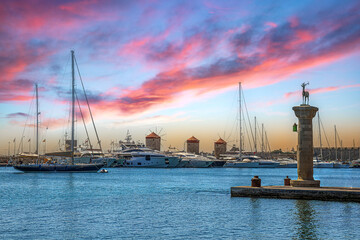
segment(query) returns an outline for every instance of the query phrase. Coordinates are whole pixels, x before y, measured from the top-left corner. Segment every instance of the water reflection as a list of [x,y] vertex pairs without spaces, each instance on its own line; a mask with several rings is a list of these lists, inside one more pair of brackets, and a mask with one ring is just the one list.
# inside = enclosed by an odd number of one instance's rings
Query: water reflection
[[58,224],[57,228],[62,230],[60,232],[62,236],[61,239],[75,239],[74,233],[76,228],[74,225],[74,223],[78,222],[78,216],[79,214],[77,210],[76,199],[76,195],[75,182],[74,184],[75,179],[73,173],[67,173],[60,177],[66,178],[66,184],[63,185],[63,189],[62,195],[65,196],[60,204],[61,206],[58,217]]
[[251,212],[249,222],[249,229],[253,238],[256,239],[261,239],[261,236],[259,230],[259,226],[261,226],[261,203],[261,199],[257,198],[250,198],[250,206],[251,206],[250,210]]
[[295,206],[296,210],[295,214],[297,226],[297,231],[298,239],[318,239],[317,235],[316,224],[316,213],[315,211],[312,207],[310,202],[306,200],[296,200]]

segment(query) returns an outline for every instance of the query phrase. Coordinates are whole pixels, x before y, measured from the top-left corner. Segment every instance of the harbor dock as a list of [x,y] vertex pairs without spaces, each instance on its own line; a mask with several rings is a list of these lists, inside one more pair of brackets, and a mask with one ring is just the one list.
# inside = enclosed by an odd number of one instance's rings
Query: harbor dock
[[297,160],[297,169],[298,177],[296,180],[292,180],[287,176],[284,180],[284,186],[261,186],[261,180],[258,175],[251,179],[251,186],[243,186],[231,187],[231,197],[254,197],[267,198],[290,199],[318,200],[335,201],[343,201],[360,202],[360,188],[344,187],[320,187],[320,180],[315,180],[313,176],[313,170],[314,166],[313,157],[313,133],[312,120],[319,108],[309,105],[309,93],[305,91],[305,86],[308,85],[304,83],[301,85],[303,88],[303,104],[292,108],[298,120],[298,125],[294,124],[293,131],[298,133]]
[[235,187],[231,187],[231,197],[254,197],[267,198],[290,199],[319,200],[332,201],[339,201],[360,202],[360,188],[342,187],[303,187],[281,186],[265,186],[261,187],[241,186],[237,186]]

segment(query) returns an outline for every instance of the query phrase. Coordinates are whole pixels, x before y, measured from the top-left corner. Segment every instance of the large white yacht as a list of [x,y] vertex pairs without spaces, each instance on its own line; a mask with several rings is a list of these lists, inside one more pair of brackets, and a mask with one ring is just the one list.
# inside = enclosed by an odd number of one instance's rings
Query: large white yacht
[[104,165],[104,167],[111,167],[117,159],[114,157],[105,157],[103,153],[100,149],[92,149],[94,150],[86,149],[80,149],[80,151],[78,154],[78,156],[74,157],[74,161],[77,163],[92,163],[96,164],[99,163],[103,163]]
[[279,167],[280,163],[272,160],[261,159],[260,157],[256,156],[245,156],[240,160],[230,160],[225,163],[223,167],[226,167],[231,168],[229,167],[236,168],[274,168]]
[[297,168],[297,161],[291,158],[281,158],[276,160],[280,163],[279,168]]
[[158,152],[152,151],[149,149],[144,148],[142,149],[133,149],[125,150],[121,153],[117,154],[119,159],[123,159],[123,167],[138,167],[159,168],[173,168],[177,166],[181,160],[179,157],[173,156],[169,156]]
[[190,153],[182,152],[174,152],[171,154],[178,157],[182,159],[181,160],[179,164],[175,167],[182,168],[206,168],[210,166],[213,162],[211,159],[203,156]]

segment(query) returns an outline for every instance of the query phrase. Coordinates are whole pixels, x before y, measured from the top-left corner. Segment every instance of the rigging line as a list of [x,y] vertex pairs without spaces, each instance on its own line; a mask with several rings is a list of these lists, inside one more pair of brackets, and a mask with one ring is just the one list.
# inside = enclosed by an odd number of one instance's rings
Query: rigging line
[[[71,118],[72,112],[72,101],[67,101],[68,107],[67,105],[68,112],[67,117],[68,115],[67,123],[66,125],[64,137],[65,141],[65,150],[66,148],[66,140],[68,140],[68,136],[69,128],[71,133],[71,126],[72,122]],[[68,85],[67,89],[70,90],[65,94],[67,94],[67,98],[68,100],[71,96],[72,86],[72,81],[67,81]],[[71,58],[71,55],[68,59],[69,62]]]
[[330,148],[330,145],[325,131],[324,128],[321,118],[320,119],[320,123],[324,133],[325,137],[327,143],[329,148]]
[[339,142],[341,142],[341,140],[339,136],[338,131],[336,131],[337,139],[338,137]]
[[251,122],[249,116],[247,107],[244,94],[242,90],[242,96],[244,103],[247,116],[249,124],[249,126],[253,142],[255,142],[254,135],[252,129]]
[[[236,132],[237,130],[237,122],[238,116],[238,112],[237,110],[236,118],[234,120],[231,128],[230,133],[226,141],[230,139],[231,138],[234,131],[234,127]],[[236,140],[235,141],[236,143]]]
[[[238,128],[237,119],[239,119],[239,111],[236,111],[236,117],[233,122],[230,132],[229,137],[228,135],[228,139],[230,139],[234,133],[235,132],[237,132]],[[236,141],[237,135],[235,138],[235,143]],[[234,129],[235,127],[235,131]]]
[[[57,74],[57,76],[60,76],[59,79],[58,83],[62,81],[64,79],[65,79],[66,70],[70,62],[71,56],[68,56],[67,59],[67,61],[64,68],[63,67],[62,72],[61,74]],[[63,121],[62,128],[63,136],[64,136],[66,131],[65,128],[66,124],[65,123],[65,118],[61,119],[63,120],[62,123]],[[53,114],[53,111],[51,111],[49,115],[50,120],[51,119]]]
[[[321,118],[320,119],[320,124],[324,134],[329,150],[330,148],[329,140],[328,139],[325,131],[324,128]],[[327,155],[327,157],[329,157],[331,153],[329,152]],[[323,159],[325,159],[325,156],[323,156]]]
[[28,112],[26,120],[24,126],[21,138],[20,143],[18,147],[18,152],[20,151],[20,147],[23,142],[24,135],[28,120],[29,120],[31,110],[32,110],[33,101],[34,101],[35,92],[34,90],[32,98]]
[[270,158],[272,158],[271,155],[271,148],[267,137],[267,133],[265,130],[265,137],[269,150]]
[[[262,139],[261,136],[260,128],[258,123],[260,122],[258,121],[256,121],[256,125],[257,129],[259,129],[259,131],[257,131],[256,137],[257,139]],[[261,140],[257,140],[259,141]]]
[[[249,132],[247,124],[246,126],[246,121],[244,121],[244,125],[247,138],[250,148],[251,153],[252,151],[252,149],[251,140],[249,136]],[[243,144],[245,142],[244,140]]]
[[88,100],[88,99],[84,86],[80,72],[77,62],[75,55],[74,57],[76,65],[80,80],[83,90],[84,94],[87,104],[88,108],[91,118],[92,122],[95,132],[100,150],[102,153],[101,141],[99,139],[98,133],[95,125],[93,117]]
[[[323,147],[320,145],[322,145],[321,138],[321,130],[319,118],[320,118],[319,112],[317,112],[318,118],[316,119],[315,117],[315,121],[317,121],[318,129],[318,131],[319,129],[318,134],[319,148]],[[315,127],[314,130],[315,132]],[[315,144],[314,145],[315,147]]]
[[248,124],[247,126],[245,119],[244,121],[245,129],[249,144],[250,150],[252,152],[253,152],[253,148],[251,142],[250,136],[248,128]]
[[80,104],[76,91],[75,94],[78,105],[82,120],[83,120],[83,123],[87,137],[87,138],[89,142],[91,151],[94,156],[93,148],[90,140],[90,139],[87,128],[85,123],[85,119],[84,119]]
[[[229,121],[230,123],[230,115],[232,115],[232,109],[234,108],[235,98],[236,100],[235,94],[237,94],[235,91],[234,94],[232,98],[230,98],[234,101],[232,101],[229,109],[228,112],[226,119],[225,129],[227,129],[230,124]],[[230,134],[227,139],[224,140],[228,141],[229,140],[232,134],[233,129],[235,124],[236,124],[237,121],[236,120],[238,116],[237,115],[235,121],[233,121],[234,123],[232,124]],[[238,111],[236,111],[237,113],[238,115]]]

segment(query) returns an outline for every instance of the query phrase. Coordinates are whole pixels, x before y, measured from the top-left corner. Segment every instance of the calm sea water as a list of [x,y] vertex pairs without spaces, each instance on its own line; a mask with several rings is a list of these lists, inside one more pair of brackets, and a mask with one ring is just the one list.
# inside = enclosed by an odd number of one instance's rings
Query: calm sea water
[[[360,203],[352,203],[317,201],[244,198],[230,198],[230,186],[250,185],[250,179],[255,175],[259,175],[263,185],[282,185],[284,176],[296,179],[296,169],[232,169],[220,168],[198,169],[109,169],[109,174],[91,173],[20,173],[12,168],[0,168],[0,239],[360,239]],[[345,186],[360,187],[360,169],[314,169],[315,178],[321,180],[322,186]]]

